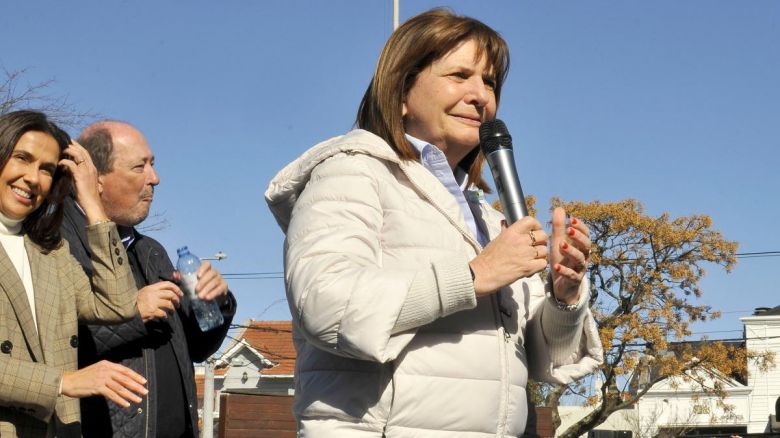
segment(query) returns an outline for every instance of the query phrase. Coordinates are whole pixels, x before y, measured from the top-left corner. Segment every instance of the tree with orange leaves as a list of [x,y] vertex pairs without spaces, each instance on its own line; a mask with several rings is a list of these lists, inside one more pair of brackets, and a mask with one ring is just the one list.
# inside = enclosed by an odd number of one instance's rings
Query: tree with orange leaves
[[737,242],[728,241],[712,227],[711,217],[700,215],[672,218],[667,213],[654,218],[646,214],[641,203],[632,199],[615,202],[564,202],[554,197],[551,205],[564,207],[569,214],[585,222],[590,228],[593,245],[588,276],[590,280],[592,311],[598,324],[602,343],[605,349],[605,363],[597,373],[598,388],[590,390],[584,385],[545,387],[545,404],[555,409],[554,417],[557,425],[557,405],[563,394],[574,393],[581,394],[594,409],[581,420],[557,436],[567,438],[575,438],[604,422],[611,413],[633,405],[656,383],[674,376],[694,381],[704,393],[717,394],[722,401],[726,394],[716,385],[708,385],[707,380],[697,378],[698,372],[715,369],[726,375],[745,375],[748,358],[757,360],[767,367],[774,363],[771,353],[745,352],[744,346],[713,342],[689,342],[691,324],[719,317],[719,313],[707,305],[693,301],[702,296],[700,281],[705,273],[703,265],[709,262],[730,272],[736,261]]

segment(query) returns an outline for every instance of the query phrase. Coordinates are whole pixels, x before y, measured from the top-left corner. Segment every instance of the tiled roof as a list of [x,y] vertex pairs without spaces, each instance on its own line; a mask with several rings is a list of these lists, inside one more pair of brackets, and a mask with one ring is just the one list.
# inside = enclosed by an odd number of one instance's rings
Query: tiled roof
[[268,375],[293,375],[295,366],[296,353],[292,339],[292,328],[291,321],[259,321],[249,320],[245,325],[246,327],[242,336],[251,346],[263,355],[266,359],[278,364],[277,366],[263,370],[261,374]]

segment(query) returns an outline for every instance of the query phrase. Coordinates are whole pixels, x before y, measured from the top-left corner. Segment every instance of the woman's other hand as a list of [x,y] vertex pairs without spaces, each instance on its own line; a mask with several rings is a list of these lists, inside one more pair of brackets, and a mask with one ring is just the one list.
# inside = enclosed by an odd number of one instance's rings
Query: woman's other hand
[[552,234],[550,254],[550,263],[552,270],[553,289],[556,297],[559,301],[568,304],[576,304],[579,300],[578,290],[588,265],[591,243],[588,227],[576,218],[572,217],[568,226],[566,220],[566,211],[559,207],[553,211],[552,222]]
[[123,407],[129,407],[131,403],[139,403],[143,400],[137,395],[146,395],[149,391],[142,385],[146,384],[146,380],[143,376],[124,366],[104,360],[76,371],[64,371],[62,379],[62,394],[71,397],[80,398],[101,395]]
[[482,252],[469,263],[474,275],[474,285],[477,297],[495,292],[501,288],[514,282],[521,278],[528,277],[544,269],[547,264],[547,235],[542,229],[538,221],[532,217],[525,217],[506,228],[486,246]]
[[83,209],[89,224],[107,220],[107,216],[103,208],[98,187],[98,172],[94,164],[88,151],[74,140],[72,140],[70,145],[63,152],[71,158],[60,159],[59,164],[67,169],[72,176],[76,193],[76,199],[79,205]]

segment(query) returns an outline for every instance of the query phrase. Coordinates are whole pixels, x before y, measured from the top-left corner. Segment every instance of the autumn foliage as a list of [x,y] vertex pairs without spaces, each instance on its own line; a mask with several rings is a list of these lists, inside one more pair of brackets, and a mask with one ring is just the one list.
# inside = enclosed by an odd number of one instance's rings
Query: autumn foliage
[[[598,387],[579,384],[548,388],[541,391],[548,406],[556,407],[560,398],[567,393],[579,393],[594,411],[558,436],[576,437],[599,425],[614,411],[632,405],[656,382],[672,377],[696,380],[697,371],[714,369],[728,376],[745,376],[748,359],[759,360],[766,366],[771,366],[773,358],[766,354],[746,352],[743,344],[712,342],[691,342],[691,324],[719,317],[719,312],[698,300],[702,295],[700,282],[705,273],[704,265],[710,265],[730,271],[736,263],[737,242],[729,241],[712,228],[712,219],[704,214],[674,218],[665,213],[657,217],[647,215],[641,202],[631,199],[615,202],[564,202],[555,197],[550,204],[564,207],[569,214],[582,220],[590,226],[592,242],[591,265],[588,274],[591,286],[591,309],[598,324],[602,343],[605,350],[605,363],[594,380]],[[699,382],[702,392],[726,396],[719,387],[707,387],[704,378]]]

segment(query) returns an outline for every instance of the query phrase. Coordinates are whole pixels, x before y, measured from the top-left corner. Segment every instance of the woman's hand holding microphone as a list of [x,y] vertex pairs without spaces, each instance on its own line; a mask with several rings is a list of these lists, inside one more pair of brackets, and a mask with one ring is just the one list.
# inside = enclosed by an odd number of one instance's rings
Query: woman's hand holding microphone
[[470,262],[470,266],[474,275],[474,285],[477,297],[494,293],[501,288],[514,282],[521,278],[529,277],[534,274],[543,270],[547,264],[547,235],[535,218],[527,216],[503,229],[501,233],[487,245],[481,253]]
[[587,226],[573,217],[567,226],[565,211],[559,207],[553,211],[551,249],[547,249],[548,235],[535,218],[527,216],[507,227],[494,239],[469,264],[474,276],[474,286],[477,297],[494,293],[503,287],[544,270],[548,263],[548,255],[552,270],[553,289],[558,300],[568,304],[576,303],[579,299],[578,290],[588,264],[589,251],[591,243]]

